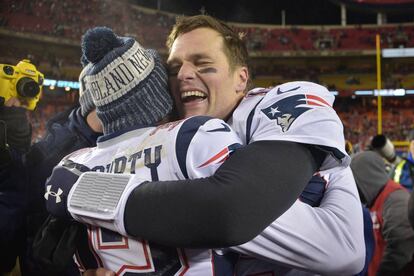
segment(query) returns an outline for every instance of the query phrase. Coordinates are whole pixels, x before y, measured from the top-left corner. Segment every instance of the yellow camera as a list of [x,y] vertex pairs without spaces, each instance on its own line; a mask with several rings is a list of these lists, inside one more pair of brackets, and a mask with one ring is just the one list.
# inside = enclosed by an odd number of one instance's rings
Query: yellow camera
[[24,59],[15,66],[6,64],[0,64],[0,101],[5,102],[12,97],[17,97],[28,110],[34,110],[42,92],[42,88],[44,77],[28,59]]

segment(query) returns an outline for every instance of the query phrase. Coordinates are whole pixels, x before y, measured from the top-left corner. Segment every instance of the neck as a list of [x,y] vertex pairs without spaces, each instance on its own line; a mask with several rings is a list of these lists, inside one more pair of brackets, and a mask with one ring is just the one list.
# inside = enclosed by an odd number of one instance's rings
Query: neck
[[100,121],[96,114],[96,111],[93,111],[87,115],[86,120],[87,123],[91,129],[95,132],[102,133],[103,131],[102,123]]

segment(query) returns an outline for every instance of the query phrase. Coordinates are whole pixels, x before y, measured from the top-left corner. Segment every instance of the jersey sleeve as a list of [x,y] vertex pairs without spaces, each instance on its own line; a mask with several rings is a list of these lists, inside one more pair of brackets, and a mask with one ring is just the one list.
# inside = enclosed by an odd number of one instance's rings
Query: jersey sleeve
[[269,140],[281,140],[313,145],[322,150],[328,154],[320,169],[321,171],[338,169],[349,166],[350,159],[345,150],[345,142],[343,130],[343,126],[333,107],[334,97],[325,87],[311,82],[291,82],[280,85],[270,90],[254,90],[250,92],[235,111],[233,115],[232,122],[235,129],[245,141],[248,144],[256,141]]
[[[312,207],[297,200],[294,205],[253,240],[237,247],[231,247],[235,251],[259,258],[254,261],[256,267],[268,267],[272,262],[277,268],[277,263],[282,263],[292,268],[303,269],[319,274],[340,275],[354,275],[362,270],[365,259],[365,250],[363,230],[363,221],[362,208],[350,167],[329,175],[329,180],[326,192],[319,208]],[[252,262],[250,259],[243,262]]]
[[229,125],[222,120],[205,116],[196,116],[184,121],[178,132],[176,142],[176,155],[179,166],[184,178],[190,179],[211,176],[224,161],[236,150],[242,147],[242,142],[235,132],[231,129]]

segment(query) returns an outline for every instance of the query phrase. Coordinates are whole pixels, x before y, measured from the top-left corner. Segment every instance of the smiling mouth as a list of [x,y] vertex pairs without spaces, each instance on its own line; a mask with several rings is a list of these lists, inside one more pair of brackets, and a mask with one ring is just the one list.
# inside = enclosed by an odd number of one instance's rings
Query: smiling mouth
[[204,93],[199,91],[186,91],[181,94],[181,100],[183,103],[187,103],[195,101],[201,101],[207,98],[207,94]]

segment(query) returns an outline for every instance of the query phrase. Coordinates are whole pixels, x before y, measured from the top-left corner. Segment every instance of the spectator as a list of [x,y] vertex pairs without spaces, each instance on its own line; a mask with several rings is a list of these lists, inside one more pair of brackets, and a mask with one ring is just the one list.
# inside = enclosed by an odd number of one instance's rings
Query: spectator
[[360,195],[362,201],[370,209],[374,232],[375,240],[375,247],[374,256],[369,266],[368,275],[396,275],[413,264],[412,258],[414,251],[414,231],[410,226],[408,221],[407,208],[409,197],[407,190],[390,179],[386,171],[384,160],[376,153],[372,151],[367,151],[355,155],[351,162],[351,166]]
[[409,149],[407,153],[407,156],[402,159],[394,168],[391,173],[391,177],[394,181],[399,183],[411,192],[413,188],[414,174],[414,129],[408,133],[407,139],[409,142]]

